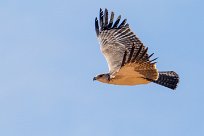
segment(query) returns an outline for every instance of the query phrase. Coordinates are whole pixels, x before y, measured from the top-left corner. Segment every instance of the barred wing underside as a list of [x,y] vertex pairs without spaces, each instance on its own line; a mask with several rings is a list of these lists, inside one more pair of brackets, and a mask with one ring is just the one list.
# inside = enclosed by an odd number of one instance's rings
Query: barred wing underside
[[106,8],[104,12],[100,8],[100,17],[99,15],[100,21],[96,17],[95,22],[95,27],[96,33],[100,43],[100,48],[106,59],[108,64],[110,74],[114,75],[115,73],[126,74],[121,71],[126,71],[125,68],[130,67],[134,68],[134,71],[136,71],[142,75],[144,76],[141,78],[147,78],[146,76],[152,80],[156,80],[158,77],[158,73],[156,67],[154,63],[152,63],[155,59],[150,61],[150,57],[154,54],[149,55],[147,54],[148,48],[146,48],[143,44],[131,30],[129,26],[126,22],[127,20],[125,19],[119,24],[121,17],[119,15],[115,22],[113,22],[114,18],[114,12],[111,12],[110,19],[108,17],[108,11]]

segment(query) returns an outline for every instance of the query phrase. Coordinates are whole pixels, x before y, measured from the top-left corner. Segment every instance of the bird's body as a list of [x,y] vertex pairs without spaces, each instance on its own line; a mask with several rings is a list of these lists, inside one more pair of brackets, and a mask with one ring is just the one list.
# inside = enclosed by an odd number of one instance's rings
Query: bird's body
[[108,64],[109,69],[109,73],[105,74],[101,74],[94,78],[94,79],[104,83],[119,85],[131,85],[146,84],[152,82],[168,87],[172,89],[175,89],[179,80],[178,76],[175,72],[171,71],[165,72],[158,72],[155,62],[153,62],[157,59],[150,60],[150,57],[154,54],[148,55],[148,49],[143,44],[131,30],[129,26],[126,22],[125,18],[119,26],[119,24],[121,17],[120,15],[113,24],[114,15],[111,11],[110,21],[108,21],[108,12],[106,8],[104,12],[100,8],[100,21],[99,23],[96,17],[95,23],[95,27],[97,36],[100,43],[100,48],[105,57]]
[[105,82],[105,83],[118,85],[133,85],[146,84],[151,82],[147,80],[145,80],[143,75],[136,71],[135,71],[134,67],[130,66],[131,65],[127,65],[125,66],[119,70],[115,76],[113,77],[115,78],[111,78],[109,82]]

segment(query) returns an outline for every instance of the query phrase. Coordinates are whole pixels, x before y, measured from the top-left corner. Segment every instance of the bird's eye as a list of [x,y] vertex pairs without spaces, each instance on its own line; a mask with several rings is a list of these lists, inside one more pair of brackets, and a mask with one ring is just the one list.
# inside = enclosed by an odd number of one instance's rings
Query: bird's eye
[[104,75],[99,75],[99,77],[102,77]]

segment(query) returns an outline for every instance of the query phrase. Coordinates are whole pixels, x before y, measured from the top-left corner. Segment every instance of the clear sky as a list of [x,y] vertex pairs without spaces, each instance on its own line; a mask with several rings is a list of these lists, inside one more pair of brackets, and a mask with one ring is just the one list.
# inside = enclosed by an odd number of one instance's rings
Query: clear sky
[[[77,0],[72,1],[60,0],[0,0],[0,135],[3,136],[200,136],[204,135],[204,55],[204,2],[200,0],[151,0],[97,1],[91,0],[87,1]],[[99,8],[106,8],[115,12],[116,15],[122,14],[122,18],[127,18],[131,28],[149,49],[149,53],[155,52],[155,57],[159,57],[157,66],[160,71],[173,70],[180,74],[180,83],[176,91],[151,83],[147,85],[131,86],[114,86],[91,81],[96,74],[107,72],[108,68],[105,60],[100,51],[94,28],[94,20],[99,12]]]

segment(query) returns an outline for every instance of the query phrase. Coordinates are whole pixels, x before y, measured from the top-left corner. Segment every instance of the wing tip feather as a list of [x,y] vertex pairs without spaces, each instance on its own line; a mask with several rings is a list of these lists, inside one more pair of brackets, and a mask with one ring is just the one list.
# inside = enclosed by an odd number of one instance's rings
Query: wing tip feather
[[96,16],[95,21],[95,30],[98,38],[99,33],[99,29],[98,20]]
[[121,15],[118,16],[115,22],[113,22],[114,20],[114,13],[112,10],[110,16],[110,20],[107,19],[109,19],[108,16],[108,10],[109,9],[105,8],[104,12],[102,8],[100,8],[99,15],[99,24],[100,28],[99,26],[100,31],[114,29],[121,29],[123,27],[128,27],[130,26],[126,23],[127,19],[124,19],[120,25],[119,24],[121,19]]

